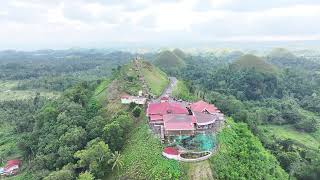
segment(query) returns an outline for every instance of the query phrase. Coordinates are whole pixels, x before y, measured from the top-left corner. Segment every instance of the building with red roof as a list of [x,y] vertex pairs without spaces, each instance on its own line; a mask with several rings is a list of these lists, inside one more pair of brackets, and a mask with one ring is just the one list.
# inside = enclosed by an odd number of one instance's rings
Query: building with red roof
[[195,121],[195,117],[191,115],[183,114],[168,114],[163,116],[164,126],[165,135],[168,136],[175,135],[193,135],[195,130],[195,126],[194,125]]
[[220,109],[219,111],[218,108],[217,108],[212,104],[210,104],[204,101],[200,100],[200,101],[193,103],[190,105],[190,109],[194,112],[199,112],[211,114],[218,113],[220,113]]
[[149,117],[150,123],[163,124],[163,115],[170,114],[187,114],[189,113],[187,109],[180,104],[175,102],[161,102],[159,103],[151,103],[148,105],[147,112],[147,116]]
[[210,130],[214,130],[221,126],[221,124],[224,120],[223,114],[213,105],[203,101],[199,101],[191,104],[188,108],[183,106],[182,103],[165,101],[165,102],[156,103],[152,103],[148,104],[147,113],[148,118],[149,116],[149,123],[152,129],[157,133],[161,135],[161,138],[180,135],[194,135],[197,131]]
[[20,167],[21,163],[21,160],[17,159],[12,159],[14,160],[8,160],[5,167],[3,169],[3,174],[6,175],[15,175],[18,171]]

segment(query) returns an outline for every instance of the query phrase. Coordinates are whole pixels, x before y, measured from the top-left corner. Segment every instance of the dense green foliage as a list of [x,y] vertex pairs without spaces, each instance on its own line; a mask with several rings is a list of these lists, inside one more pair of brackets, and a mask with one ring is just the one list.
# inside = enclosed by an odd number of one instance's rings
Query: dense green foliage
[[[130,60],[135,54],[102,50],[72,50],[54,51],[49,50],[30,52],[5,51],[0,53],[0,105],[1,139],[0,155],[2,165],[9,159],[20,157],[23,161],[22,172],[14,179],[88,179],[108,177],[115,178],[119,177],[133,179],[182,179],[187,168],[174,161],[167,160],[161,156],[162,144],[150,133],[147,124],[141,120],[144,108],[133,105],[127,106],[120,104],[119,97],[126,93],[136,96],[142,88],[140,73],[144,76],[148,91],[157,96],[161,93],[168,83],[167,75],[150,64],[143,62],[141,72],[136,71],[132,63],[122,65]],[[219,136],[221,145],[219,151],[211,160],[213,171],[219,179],[236,179],[240,177],[247,179],[282,179],[287,177],[278,164],[292,177],[300,179],[319,179],[320,175],[319,139],[320,135],[319,125],[320,119],[320,78],[318,61],[298,57],[283,49],[276,50],[264,57],[244,56],[241,51],[203,52],[189,56],[178,49],[161,54],[145,53],[147,59],[162,59],[159,68],[181,79],[173,93],[177,98],[191,101],[200,98],[213,103],[227,115],[232,117],[236,123],[229,121],[230,128],[226,127]],[[170,67],[161,67],[164,61],[168,61]],[[261,146],[259,139],[267,150]],[[252,135],[250,129],[259,140]]]
[[113,52],[101,50],[95,50],[72,49],[68,50],[61,50],[57,51],[51,50],[43,50],[30,52],[8,51],[4,51],[0,52],[0,80],[15,80],[20,82],[15,88],[19,90],[34,89],[45,89],[58,91],[62,91],[84,80],[93,80],[100,79],[101,77],[110,75],[112,68],[115,68],[119,65],[129,62],[134,56],[134,54],[122,52]]
[[[239,61],[236,61],[230,65],[226,65],[216,60],[216,64],[210,62],[211,57],[203,57],[201,60],[211,64],[213,66],[200,66],[196,56],[187,61],[187,66],[180,74],[181,78],[189,81],[188,85],[189,91],[206,100],[213,103],[218,107],[227,115],[231,116],[235,121],[247,123],[250,129],[262,142],[265,147],[276,157],[280,164],[290,175],[300,179],[318,179],[319,175],[319,145],[310,146],[311,143],[305,142],[311,138],[318,144],[319,133],[320,113],[318,106],[318,101],[320,93],[320,77],[318,71],[307,66],[303,66],[307,61],[303,58],[296,57],[290,66],[278,66],[281,68],[286,68],[275,71],[270,67],[259,66],[264,63],[258,58],[251,58],[250,63],[242,63],[246,60],[242,60],[241,66],[246,68],[237,68]],[[280,127],[290,127],[290,131],[286,134],[270,129],[276,125]],[[269,56],[267,61],[272,63]],[[317,62],[311,62],[314,64],[320,64]],[[293,136],[298,133],[300,136]],[[297,64],[301,64],[300,68]]]
[[219,148],[217,154],[211,157],[210,162],[211,160],[214,171],[219,179],[286,179],[289,177],[285,172],[280,166],[275,157],[267,151],[264,148],[261,143],[250,131],[244,123],[234,123],[232,119],[228,119],[226,128],[218,135]]

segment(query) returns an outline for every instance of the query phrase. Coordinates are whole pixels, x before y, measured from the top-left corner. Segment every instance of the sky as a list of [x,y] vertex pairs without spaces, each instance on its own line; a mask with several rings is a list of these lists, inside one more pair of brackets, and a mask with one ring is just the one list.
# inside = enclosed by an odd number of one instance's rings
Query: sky
[[121,44],[175,44],[211,42],[243,42],[252,41],[257,42],[264,41],[293,41],[320,40],[320,0],[315,0],[1,0],[0,11],[0,49],[33,49],[82,47],[87,48],[94,47],[115,46]]

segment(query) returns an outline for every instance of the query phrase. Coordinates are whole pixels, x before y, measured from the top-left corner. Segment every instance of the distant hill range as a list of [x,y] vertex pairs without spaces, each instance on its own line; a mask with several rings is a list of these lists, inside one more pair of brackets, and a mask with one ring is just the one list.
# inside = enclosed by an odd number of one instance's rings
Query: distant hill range
[[279,67],[284,68],[292,68],[301,69],[315,70],[320,68],[320,64],[316,62],[314,62],[308,59],[302,57],[298,57],[288,50],[283,48],[274,48],[266,57],[266,61],[271,63]]
[[173,73],[175,72],[186,65],[185,61],[183,60],[186,58],[186,54],[181,50],[179,49],[175,49],[172,51],[166,50],[161,52],[157,54],[153,62],[153,63],[161,69],[169,73]]
[[230,67],[245,69],[254,69],[259,72],[268,73],[276,73],[279,71],[277,67],[273,65],[268,63],[261,58],[257,56],[251,54],[247,54],[242,56],[230,65],[232,66]]

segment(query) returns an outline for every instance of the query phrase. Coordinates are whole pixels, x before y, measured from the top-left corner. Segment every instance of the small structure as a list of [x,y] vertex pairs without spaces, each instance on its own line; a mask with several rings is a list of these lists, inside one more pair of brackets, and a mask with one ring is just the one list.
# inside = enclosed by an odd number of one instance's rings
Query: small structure
[[172,147],[165,147],[163,150],[162,155],[168,158],[169,159],[179,160],[179,151],[176,149]]
[[135,96],[123,95],[125,96],[121,96],[121,103],[124,104],[128,104],[133,103],[137,104],[142,105],[146,103],[147,98],[143,97],[139,97]]
[[21,160],[17,159],[12,159],[14,160],[8,160],[6,166],[2,169],[0,171],[2,176],[3,175],[8,176],[12,175],[16,175],[21,165]]
[[169,100],[169,97],[168,96],[164,96],[162,97],[161,97],[160,101],[161,103],[166,102],[170,101]]

